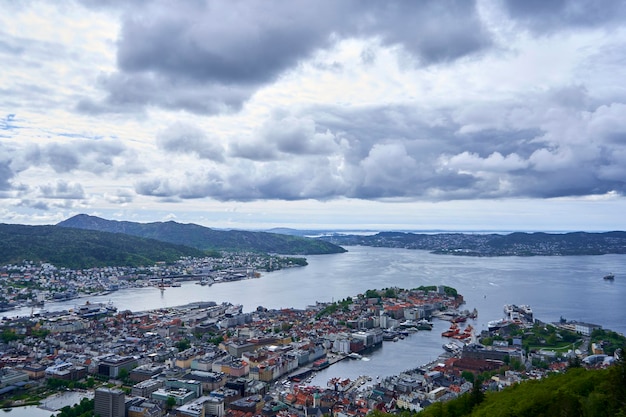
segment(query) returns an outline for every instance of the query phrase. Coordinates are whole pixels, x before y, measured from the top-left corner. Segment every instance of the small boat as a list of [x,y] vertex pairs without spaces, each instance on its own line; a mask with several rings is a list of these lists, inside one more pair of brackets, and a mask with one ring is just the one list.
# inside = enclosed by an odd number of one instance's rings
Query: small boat
[[446,331],[442,332],[442,336],[445,337],[452,337],[457,334],[460,333],[460,329],[459,329],[457,324],[453,322],[449,329]]
[[602,278],[605,280],[610,280],[610,281],[614,280],[615,277],[613,273],[610,273],[606,275]]
[[420,330],[432,330],[433,326],[434,326],[433,323],[432,323],[425,319],[422,319],[417,322],[417,329]]
[[458,333],[452,336],[453,338],[458,339],[460,340],[465,339],[472,337],[472,335],[473,327],[470,325],[468,325],[462,333]]
[[451,342],[443,345],[442,344],[443,349],[451,353],[455,353],[459,352],[462,348],[458,345],[455,343]]

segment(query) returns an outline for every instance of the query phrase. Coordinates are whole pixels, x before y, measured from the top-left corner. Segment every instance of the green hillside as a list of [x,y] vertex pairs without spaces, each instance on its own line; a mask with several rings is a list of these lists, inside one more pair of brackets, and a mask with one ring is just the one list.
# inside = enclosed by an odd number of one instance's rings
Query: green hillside
[[[626,365],[623,361],[612,367],[601,370],[589,370],[581,368],[570,368],[566,373],[553,375],[540,380],[527,381],[507,388],[502,391],[484,394],[476,390],[449,402],[432,404],[423,411],[417,414],[406,412],[401,413],[402,416],[431,417],[445,416],[450,417],[550,417],[557,416],[600,417],[626,417]],[[390,416],[376,411],[373,417]]]
[[166,222],[140,223],[124,221],[113,221],[83,214],[75,216],[57,224],[62,227],[104,231],[131,235],[194,247],[201,250],[240,251],[271,253],[276,253],[288,255],[302,255],[340,253],[345,252],[343,248],[332,243],[319,240],[273,233],[230,230],[217,230],[193,224],[183,224],[171,221]]
[[54,226],[35,226],[0,224],[0,263],[5,264],[25,260],[49,262],[59,267],[78,268],[85,268],[103,266],[139,266],[152,265],[158,261],[172,262],[177,260],[182,256],[190,256],[199,257],[204,256],[203,252],[195,248],[121,234],[65,228]]

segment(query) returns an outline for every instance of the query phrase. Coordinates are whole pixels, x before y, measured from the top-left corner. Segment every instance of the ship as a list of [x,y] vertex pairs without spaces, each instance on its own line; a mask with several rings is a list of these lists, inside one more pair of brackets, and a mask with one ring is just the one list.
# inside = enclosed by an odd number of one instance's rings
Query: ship
[[461,340],[469,338],[473,337],[472,336],[473,327],[470,325],[468,325],[463,332],[459,333],[456,334],[452,336],[453,338]]
[[118,309],[110,301],[107,304],[103,303],[92,303],[88,301],[84,304],[75,307],[74,312],[81,317],[86,318],[90,318],[103,316],[116,313]]
[[447,331],[442,332],[442,336],[445,337],[452,337],[460,332],[460,329],[459,329],[457,324],[453,322],[450,327]]
[[444,350],[451,353],[455,353],[459,352],[462,348],[457,344],[453,342],[448,342],[450,343],[443,344],[442,346]]
[[488,324],[488,330],[490,331],[494,331],[511,324],[511,321],[507,319],[500,319],[498,320],[489,321]]
[[417,329],[420,330],[432,330],[434,325],[432,323],[425,319],[422,319],[417,322]]
[[615,277],[613,273],[610,273],[606,275],[602,278],[605,280],[610,280],[610,281],[614,280]]

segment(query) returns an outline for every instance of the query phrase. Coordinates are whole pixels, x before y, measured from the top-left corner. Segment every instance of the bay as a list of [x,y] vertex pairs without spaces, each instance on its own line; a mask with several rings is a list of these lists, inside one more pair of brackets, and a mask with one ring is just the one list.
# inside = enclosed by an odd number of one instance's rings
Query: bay
[[[85,302],[111,302],[121,310],[141,311],[176,306],[198,301],[230,302],[243,305],[245,311],[252,311],[259,306],[270,308],[303,308],[316,302],[337,300],[373,289],[392,287],[413,288],[423,285],[446,285],[456,288],[466,299],[465,309],[477,308],[479,315],[473,326],[479,330],[486,328],[486,322],[503,317],[503,304],[529,304],[533,308],[535,318],[548,322],[566,319],[593,323],[626,334],[626,255],[526,257],[468,257],[432,254],[426,251],[367,247],[347,247],[347,253],[306,257],[310,265],[262,274],[260,278],[203,286],[190,282],[161,291],[152,287],[120,290],[108,295],[46,304],[46,309],[52,311],[68,309]],[[323,386],[330,376],[354,377],[362,374],[386,376],[432,361],[443,351],[441,333],[449,324],[435,320],[433,332],[420,332],[396,343],[390,342],[368,356],[366,361],[343,361],[318,374],[313,382]],[[5,313],[5,315],[28,315],[32,310],[24,309]],[[603,276],[610,272],[615,273],[615,281],[604,281]]]

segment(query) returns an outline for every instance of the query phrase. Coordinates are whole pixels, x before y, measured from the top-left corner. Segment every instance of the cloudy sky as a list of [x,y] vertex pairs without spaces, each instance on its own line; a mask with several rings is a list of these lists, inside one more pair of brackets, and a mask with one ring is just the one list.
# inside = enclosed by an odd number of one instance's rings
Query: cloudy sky
[[0,223],[53,224],[81,212],[117,220],[190,222],[212,227],[257,229],[281,226],[306,228],[500,230],[626,230],[626,3],[622,1],[566,0],[417,0],[413,1],[329,0],[107,1],[1,1],[0,5]]

